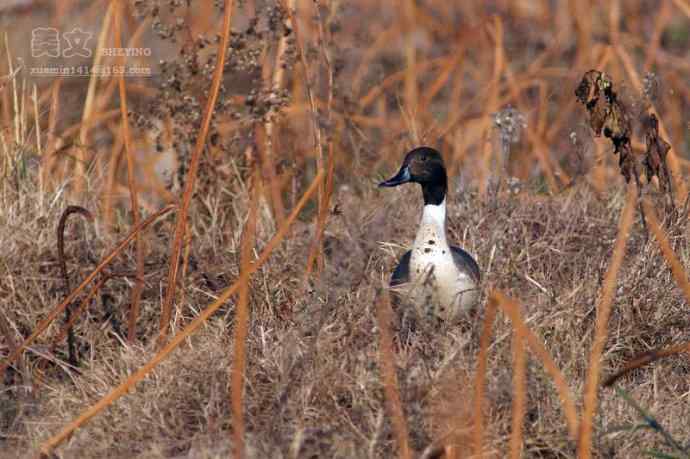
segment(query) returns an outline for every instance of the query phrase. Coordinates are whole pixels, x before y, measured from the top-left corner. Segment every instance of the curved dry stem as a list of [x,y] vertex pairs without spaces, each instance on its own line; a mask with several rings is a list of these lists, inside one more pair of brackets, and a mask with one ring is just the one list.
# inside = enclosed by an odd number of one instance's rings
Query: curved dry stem
[[676,345],[663,349],[649,351],[635,357],[620,370],[605,380],[602,384],[603,387],[610,387],[619,379],[626,374],[633,370],[640,368],[663,358],[683,353],[690,353],[690,341],[682,344]]
[[[65,285],[65,291],[67,295],[71,290],[69,276],[67,270],[64,248],[64,235],[67,219],[74,214],[79,214],[89,222],[93,222],[93,215],[86,209],[80,206],[68,206],[64,211],[59,221],[57,231],[57,242],[58,262]],[[70,364],[74,365],[78,365],[78,359],[76,351],[76,346],[74,334],[70,324],[72,312],[71,303],[65,308],[65,319],[68,336],[68,352]]]
[[[193,333],[234,294],[239,290],[240,283],[238,280],[229,287],[212,303],[203,310],[193,321],[177,334],[152,358],[148,362],[95,404],[86,410],[73,421],[65,426],[60,432],[42,444],[40,450],[41,454],[47,455],[73,433],[73,432],[129,391],[134,385],[145,377],[189,336]],[[250,268],[248,274],[254,273],[266,262],[274,250],[282,241],[298,215],[315,192],[324,177],[324,172],[320,171],[297,205],[278,231],[266,246],[256,261]]]
[[55,319],[77,296],[95,277],[107,267],[118,254],[122,252],[127,245],[134,239],[139,232],[153,223],[160,217],[166,214],[175,208],[175,205],[169,205],[149,217],[134,228],[130,232],[99,264],[82,282],[79,286],[70,293],[60,304],[53,308],[41,322],[37,326],[30,336],[0,364],[0,379],[3,377],[6,370],[17,358],[26,347],[30,345]]

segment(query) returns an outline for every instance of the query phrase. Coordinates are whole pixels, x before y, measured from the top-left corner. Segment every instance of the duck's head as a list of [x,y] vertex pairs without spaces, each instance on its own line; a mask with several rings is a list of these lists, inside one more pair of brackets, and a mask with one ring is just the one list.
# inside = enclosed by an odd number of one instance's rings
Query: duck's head
[[438,151],[429,147],[418,147],[407,153],[400,169],[396,175],[385,181],[380,183],[378,187],[392,187],[407,183],[417,183],[421,185],[424,197],[424,204],[438,205],[442,203],[445,198],[447,187],[447,176],[445,166],[442,157]]

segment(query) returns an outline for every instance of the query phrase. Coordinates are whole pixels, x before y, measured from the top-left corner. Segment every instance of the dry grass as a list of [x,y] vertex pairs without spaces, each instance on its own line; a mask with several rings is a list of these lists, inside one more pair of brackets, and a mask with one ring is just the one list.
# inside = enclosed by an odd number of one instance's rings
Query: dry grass
[[[641,457],[648,448],[671,452],[656,432],[628,428],[639,423],[637,409],[598,382],[609,376],[684,446],[690,441],[690,397],[687,210],[688,141],[690,20],[686,1],[574,2],[406,2],[398,6],[368,2],[227,2],[223,12],[211,1],[194,0],[193,7],[71,0],[28,10],[15,6],[2,12],[12,19],[0,71],[0,457],[32,457],[40,451],[60,457],[313,457],[586,457]],[[449,235],[478,258],[485,282],[484,306],[456,328],[425,323],[403,343],[386,333],[389,311],[379,293],[397,259],[413,238],[422,202],[415,187],[379,194],[375,181],[396,167],[404,151],[419,142],[441,148],[451,171]],[[667,156],[673,197],[641,179],[642,206],[625,188],[610,141],[591,137],[586,114],[573,93],[584,72],[592,68],[608,73],[631,116],[629,147],[640,161],[646,145],[637,116],[652,111],[659,118],[659,136],[673,145]],[[122,30],[121,42],[153,47],[153,57],[125,59],[155,66],[155,78],[31,78],[16,58],[32,64],[22,31],[52,24],[69,30],[80,22],[94,25],[99,49],[115,46],[114,34]],[[55,230],[63,210],[77,201],[96,217],[93,224],[69,220],[64,245],[73,292],[64,295]],[[73,322],[80,365],[67,363],[66,329]],[[69,325],[58,318],[72,304]],[[165,215],[180,203],[177,222]],[[648,227],[633,213],[643,206]],[[102,55],[103,66],[116,61]]]

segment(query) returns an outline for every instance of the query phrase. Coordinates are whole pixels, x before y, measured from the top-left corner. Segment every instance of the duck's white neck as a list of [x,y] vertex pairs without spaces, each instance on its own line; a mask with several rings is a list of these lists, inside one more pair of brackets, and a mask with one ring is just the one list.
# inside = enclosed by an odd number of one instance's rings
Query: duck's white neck
[[[431,237],[440,243],[446,243],[446,200],[444,199],[440,204],[436,205],[430,204],[426,204],[423,209],[422,217],[418,234],[418,238],[427,239]],[[424,241],[425,243],[429,241]]]
[[423,209],[422,221],[422,225],[426,224],[430,224],[439,226],[445,229],[446,215],[446,200],[444,199],[440,204],[436,205],[430,204],[426,204]]

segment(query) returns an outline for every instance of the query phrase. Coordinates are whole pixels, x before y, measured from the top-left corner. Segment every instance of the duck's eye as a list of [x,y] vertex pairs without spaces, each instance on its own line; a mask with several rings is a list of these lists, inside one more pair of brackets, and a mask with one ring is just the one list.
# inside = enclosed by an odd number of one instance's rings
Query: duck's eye
[[421,156],[421,161],[423,161],[423,162],[427,160],[427,156]]

